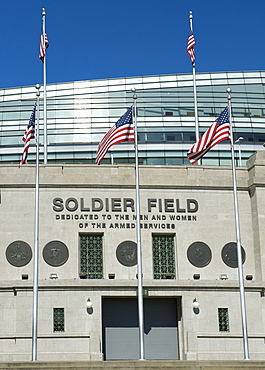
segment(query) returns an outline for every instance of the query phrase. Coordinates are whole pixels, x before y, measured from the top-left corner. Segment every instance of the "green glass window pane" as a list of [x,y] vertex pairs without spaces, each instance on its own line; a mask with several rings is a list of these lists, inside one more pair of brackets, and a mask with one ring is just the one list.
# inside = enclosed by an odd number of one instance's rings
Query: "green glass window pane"
[[80,273],[88,279],[103,279],[103,250],[102,235],[88,234],[80,235]]
[[64,332],[65,330],[65,323],[64,312],[64,308],[54,308],[53,311],[53,331],[56,332]]
[[219,326],[219,331],[222,332],[229,332],[229,321],[228,312],[228,308],[218,308],[218,312]]
[[153,267],[154,279],[166,279],[169,273],[171,278],[175,278],[175,257],[174,240],[174,236],[166,235],[154,235],[152,240],[153,258]]

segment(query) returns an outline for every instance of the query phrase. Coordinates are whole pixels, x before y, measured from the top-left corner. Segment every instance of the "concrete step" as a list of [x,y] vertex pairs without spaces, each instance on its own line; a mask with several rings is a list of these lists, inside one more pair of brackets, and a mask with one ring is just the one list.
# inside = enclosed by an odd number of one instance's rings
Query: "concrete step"
[[172,369],[177,370],[237,370],[241,369],[245,370],[260,369],[265,369],[265,361],[186,361],[176,361],[170,360],[166,361],[160,360],[147,360],[143,361],[107,361],[97,362],[93,361],[81,362],[45,362],[41,361],[19,362],[0,362],[0,370],[12,370],[16,369],[23,370],[31,370],[36,369],[41,370],[56,370],[60,369],[71,370],[98,370],[102,369],[121,370],[133,370],[131,369],[146,370],[153,369],[168,370]]

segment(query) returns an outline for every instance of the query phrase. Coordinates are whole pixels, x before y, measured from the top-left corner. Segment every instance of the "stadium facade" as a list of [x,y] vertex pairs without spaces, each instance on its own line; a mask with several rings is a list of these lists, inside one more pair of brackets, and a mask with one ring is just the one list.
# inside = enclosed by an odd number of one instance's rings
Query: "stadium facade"
[[[146,359],[215,360],[240,360],[244,358],[236,246],[232,176],[229,142],[220,144],[208,153],[199,166],[187,164],[186,153],[194,141],[194,116],[191,74],[77,82],[48,85],[48,164],[40,164],[39,225],[39,273],[38,360],[60,361],[91,360],[130,360],[139,358],[139,344],[137,306],[138,283],[137,268],[134,148],[132,144],[117,144],[99,167],[95,162],[96,147],[102,136],[132,103],[131,87],[136,87],[139,135],[141,217],[141,232],[143,253],[144,341]],[[34,145],[30,147],[29,164],[18,167],[22,152],[21,138],[29,119],[36,96],[35,86],[1,90],[1,114],[0,216],[1,221],[0,304],[0,352],[2,361],[31,360],[32,332],[35,166]],[[231,87],[235,138],[242,136],[241,151],[243,166],[237,168],[237,181],[250,359],[264,361],[265,323],[265,256],[264,249],[265,189],[264,114],[264,71],[197,74],[197,86],[200,130],[205,131],[227,104],[226,88]],[[200,307],[193,307],[196,299]],[[88,299],[93,307],[87,308]]]
[[[193,79],[191,74],[150,76],[88,81],[80,81],[47,85],[48,163],[95,163],[95,155],[98,143],[104,134],[117,120],[133,102],[131,89],[135,88],[137,92],[137,108],[139,139],[139,163],[149,165],[179,165],[188,164],[186,153],[195,141]],[[232,88],[232,112],[234,124],[234,139],[242,138],[240,142],[243,165],[252,153],[260,149],[265,140],[264,127],[265,105],[265,72],[225,72],[221,73],[197,73],[197,97],[200,134],[204,132],[219,115],[227,104],[226,88]],[[21,139],[28,121],[36,96],[35,87],[0,89],[1,163],[19,163],[23,144]],[[229,142],[225,141],[206,155],[202,161],[202,165],[231,165]],[[115,163],[134,163],[134,146],[125,144],[114,148],[105,159],[105,163],[111,163],[112,158]],[[33,155],[28,159],[34,161],[35,156]]]

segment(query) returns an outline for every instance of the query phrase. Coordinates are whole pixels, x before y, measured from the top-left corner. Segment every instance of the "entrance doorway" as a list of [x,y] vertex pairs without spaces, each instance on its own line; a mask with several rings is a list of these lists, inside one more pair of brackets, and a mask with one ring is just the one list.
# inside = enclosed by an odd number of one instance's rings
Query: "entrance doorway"
[[[137,298],[103,298],[102,305],[103,350],[105,360],[134,360],[140,358],[139,349],[138,304]],[[145,359],[179,359],[178,343],[177,310],[176,298],[144,298],[144,339]]]

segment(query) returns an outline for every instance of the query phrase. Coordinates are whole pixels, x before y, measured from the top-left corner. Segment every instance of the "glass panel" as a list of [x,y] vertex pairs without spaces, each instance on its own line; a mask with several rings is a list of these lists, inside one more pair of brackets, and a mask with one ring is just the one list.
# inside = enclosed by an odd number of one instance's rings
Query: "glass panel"
[[222,332],[229,332],[229,321],[228,312],[228,308],[218,308],[218,312],[219,326],[219,331]]
[[202,158],[202,165],[217,166],[219,166],[219,158],[204,158],[206,157]]
[[164,141],[164,134],[159,132],[160,133],[147,133],[147,141]]
[[20,117],[20,112],[3,112],[3,120],[18,120]]
[[64,308],[54,308],[53,311],[53,331],[56,332],[64,332],[65,328],[64,315]]
[[177,157],[173,158],[166,158],[166,160],[165,164],[168,165],[183,165],[183,158],[181,157]]
[[182,142],[182,133],[175,133],[171,132],[173,133],[169,132],[171,133],[166,133],[165,135],[165,139],[168,143],[168,141],[173,141]]
[[196,137],[195,132],[193,133],[188,132],[184,132],[183,135],[183,141],[186,142],[193,142],[193,144],[196,140]]
[[220,166],[231,166],[232,164],[232,160],[230,159],[220,158]]
[[84,235],[80,235],[80,273],[83,274],[86,279],[103,279],[103,249],[102,240],[103,236],[95,234],[86,234]]
[[165,163],[165,158],[159,158],[155,157],[153,158],[151,157],[150,159],[150,157],[146,159],[146,164],[149,165],[164,165]]
[[265,143],[265,133],[258,133],[254,134],[254,142],[257,143]]
[[153,257],[153,267],[154,279],[168,279],[166,278],[175,279],[175,257],[174,240],[174,236],[166,235],[153,235],[152,239]]
[[[16,136],[14,137],[15,136],[3,137],[1,139],[1,145],[14,145],[18,146],[16,145],[23,143],[23,141],[21,139],[23,135],[21,135],[21,137]],[[34,145],[33,141],[31,144],[33,144]],[[22,154],[22,151],[21,152]]]

